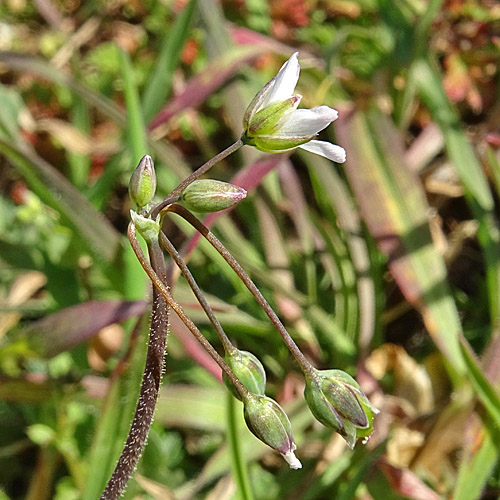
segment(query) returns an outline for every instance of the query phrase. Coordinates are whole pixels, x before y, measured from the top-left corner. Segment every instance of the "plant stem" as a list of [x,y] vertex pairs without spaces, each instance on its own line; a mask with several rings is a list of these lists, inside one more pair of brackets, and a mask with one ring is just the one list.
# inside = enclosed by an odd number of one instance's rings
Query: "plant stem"
[[186,264],[176,249],[166,235],[161,231],[159,237],[161,246],[168,252],[186,279],[189,285],[210,321],[217,333],[226,352],[232,353],[236,350],[235,348],[227,336],[223,328],[204,296]]
[[317,378],[316,371],[300,350],[274,311],[263,296],[260,291],[240,265],[227,249],[205,225],[200,221],[188,210],[177,204],[170,204],[166,210],[178,214],[191,224],[198,232],[208,240],[235,272],[265,312],[273,324],[304,373],[309,376],[314,380]]
[[253,496],[248,475],[246,464],[243,455],[239,439],[238,424],[235,409],[237,402],[229,391],[227,394],[227,418],[228,440],[229,447],[232,458],[231,463],[233,472],[233,476],[237,485],[237,488],[240,495],[240,500],[253,500]]
[[[153,297],[152,316],[146,361],[139,399],[136,410],[127,439],[120,457],[113,473],[102,495],[100,500],[117,500],[121,495],[130,477],[136,466],[144,446],[153,418],[163,371],[168,325],[168,307],[165,300],[155,287],[153,287]],[[166,281],[166,275],[164,259],[158,240],[153,240],[147,245],[151,261],[151,266],[159,280]]]
[[161,202],[152,208],[150,217],[155,220],[161,210],[170,204],[176,202],[186,187],[205,173],[217,163],[224,159],[231,154],[239,149],[244,145],[240,138],[236,142],[209,160],[186,178]]
[[167,287],[160,279],[154,270],[149,264],[143,253],[136,236],[135,225],[130,221],[128,228],[128,237],[134,251],[141,265],[154,285],[162,295],[169,307],[173,310],[202,346],[220,367],[228,377],[244,401],[251,397],[251,393],[248,390],[241,382],[210,343],[203,335],[192,321],[186,314],[181,305],[174,300]]

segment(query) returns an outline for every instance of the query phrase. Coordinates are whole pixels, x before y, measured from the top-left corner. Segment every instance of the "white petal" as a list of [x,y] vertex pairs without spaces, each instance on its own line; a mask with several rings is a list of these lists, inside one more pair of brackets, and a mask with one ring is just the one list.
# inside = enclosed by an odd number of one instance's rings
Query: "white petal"
[[300,146],[299,147],[308,151],[327,158],[335,162],[340,163],[344,163],[346,160],[346,154],[345,150],[341,147],[337,145],[332,144],[328,142],[313,140],[309,142]]
[[293,451],[290,451],[285,454],[282,455],[283,457],[289,465],[291,469],[301,469],[302,465],[300,461],[298,460]]
[[310,109],[299,109],[295,111],[279,130],[279,134],[299,136],[311,136],[316,134],[325,128],[338,117],[337,111],[327,106],[321,106]]
[[273,103],[285,100],[292,96],[299,77],[300,70],[300,66],[298,62],[298,52],[295,52],[283,65],[275,78],[275,84],[266,96],[265,102],[262,103],[261,107],[263,107]]

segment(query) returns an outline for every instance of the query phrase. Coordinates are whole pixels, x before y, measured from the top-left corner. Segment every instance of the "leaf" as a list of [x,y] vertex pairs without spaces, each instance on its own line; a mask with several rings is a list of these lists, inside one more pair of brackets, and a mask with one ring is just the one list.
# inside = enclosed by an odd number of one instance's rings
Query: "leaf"
[[496,427],[500,429],[500,397],[484,374],[481,368],[476,360],[473,352],[465,338],[461,337],[460,347],[464,356],[465,362],[469,371],[469,378],[481,402],[485,408]]
[[481,497],[481,492],[497,461],[500,452],[498,448],[498,436],[479,423],[480,427],[474,435],[474,440],[465,448],[459,470],[453,494],[454,500],[474,500]]
[[[88,104],[94,107],[98,112],[112,120],[124,128],[127,124],[127,120],[126,113],[116,104],[110,99],[96,92],[79,82],[75,79],[62,73],[59,69],[41,59],[28,55],[11,52],[0,51],[0,62],[10,68],[38,75],[64,88],[68,88],[72,90],[78,95]],[[148,145],[168,167],[171,170],[180,178],[184,178],[190,171],[179,151],[172,145],[163,140],[159,142],[148,137]]]
[[340,141],[349,153],[345,170],[357,198],[363,216],[381,251],[387,255],[389,267],[405,298],[421,312],[427,329],[437,346],[453,368],[450,372],[451,377],[466,374],[465,364],[459,346],[458,335],[462,330],[457,310],[448,285],[446,268],[441,256],[434,247],[427,220],[428,206],[422,186],[405,164],[401,140],[394,128],[383,114],[373,109],[365,113],[356,112],[348,118],[343,118],[337,129]]
[[135,166],[148,151],[146,144],[144,121],[140,104],[138,92],[135,82],[135,77],[130,59],[127,53],[121,48],[119,48],[121,74],[124,85],[124,94],[127,113],[127,124],[126,126],[129,143],[132,154],[132,161]]
[[416,84],[420,97],[428,108],[443,134],[447,152],[462,182],[467,200],[475,217],[479,223],[478,238],[482,247],[486,267],[491,319],[494,326],[500,322],[500,232],[494,212],[494,201],[485,175],[472,147],[463,131],[457,114],[452,107],[447,98],[442,85],[441,77],[434,65],[423,57],[413,64],[410,77]]
[[90,338],[103,328],[112,324],[122,322],[132,317],[138,316],[144,313],[147,307],[147,303],[142,301],[125,301],[114,300],[110,301],[93,301],[67,308],[36,321],[21,332],[26,337],[30,344],[41,356],[49,358],[71,349]]
[[256,58],[260,54],[260,49],[255,47],[244,47],[242,48],[235,48],[229,51],[219,58],[209,63],[206,68],[191,79],[187,84],[183,92],[170,101],[155,117],[148,126],[149,130],[154,129],[170,120],[173,116],[186,109],[198,106],[202,103],[213,93],[233,76],[241,66],[248,63]]
[[145,121],[149,122],[160,109],[172,86],[173,73],[178,65],[183,47],[188,37],[193,19],[196,4],[196,0],[191,0],[183,9],[171,28],[165,32],[165,36],[162,42],[162,46],[155,65],[149,78],[144,92],[142,101],[143,113]]
[[430,488],[410,470],[406,468],[398,467],[392,465],[385,460],[380,459],[378,465],[388,480],[393,490],[401,495],[401,496],[415,500],[440,500],[441,497]]

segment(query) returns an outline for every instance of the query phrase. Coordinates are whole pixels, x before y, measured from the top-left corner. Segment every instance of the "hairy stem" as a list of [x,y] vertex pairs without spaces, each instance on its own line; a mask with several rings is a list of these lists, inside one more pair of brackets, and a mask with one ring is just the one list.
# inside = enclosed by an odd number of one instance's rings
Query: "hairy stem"
[[[136,410],[124,448],[113,473],[102,495],[100,500],[116,500],[122,494],[129,479],[136,466],[145,444],[146,440],[153,418],[159,391],[164,365],[164,355],[166,344],[168,325],[168,306],[162,295],[158,292],[157,288],[153,286],[153,297],[152,316],[146,361],[139,399]],[[152,268],[162,282],[166,282],[166,273],[164,259],[158,240],[153,240],[148,246]]]
[[188,210],[177,204],[170,204],[166,210],[178,214],[191,224],[201,235],[205,237],[220,254],[235,272],[265,312],[273,324],[304,373],[314,379],[316,379],[315,369],[305,357],[300,350],[274,311],[263,296],[260,291],[237,261],[227,249],[205,225],[200,221]]
[[236,388],[243,400],[247,400],[250,395],[249,391],[241,382],[210,343],[203,335],[192,321],[186,314],[181,305],[174,300],[167,287],[160,279],[145,257],[137,240],[135,226],[131,221],[128,227],[128,237],[134,251],[141,265],[154,285],[161,294],[169,306],[178,316],[181,320],[207,352],[221,368]]
[[227,336],[222,326],[205,298],[192,274],[184,261],[176,249],[171,242],[162,231],[160,234],[160,244],[170,255],[184,276],[204,311],[217,333],[226,352],[231,353],[235,352],[235,348]]
[[186,178],[167,196],[167,198],[151,209],[151,217],[154,221],[161,210],[170,204],[176,202],[186,187],[204,174],[216,164],[224,159],[231,154],[239,149],[244,145],[240,138],[236,142],[212,158]]

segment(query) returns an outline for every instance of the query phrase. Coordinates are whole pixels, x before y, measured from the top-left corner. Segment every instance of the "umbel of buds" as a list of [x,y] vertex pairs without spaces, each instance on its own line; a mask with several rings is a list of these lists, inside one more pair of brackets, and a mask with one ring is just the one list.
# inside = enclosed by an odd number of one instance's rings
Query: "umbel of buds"
[[244,397],[244,417],[249,429],[256,437],[269,446],[280,453],[292,469],[298,469],[302,467],[301,463],[296,457],[294,453],[296,447],[290,422],[286,414],[277,402],[266,396],[249,393]]
[[132,175],[129,184],[129,195],[133,202],[137,205],[138,209],[145,207],[153,199],[156,189],[156,177],[153,160],[149,155],[145,155],[140,161]]
[[[233,372],[236,376],[250,392],[260,395],[265,395],[266,375],[263,365],[257,357],[248,351],[242,351],[235,348],[232,352],[227,352],[224,359]],[[227,376],[223,372],[223,379],[225,384],[231,392],[237,399],[242,400],[241,396]]]
[[194,180],[190,185],[188,185],[181,195],[180,201],[189,209],[194,211],[203,213],[214,212],[230,208],[244,199],[247,194],[246,190],[240,187],[221,181],[209,179]]
[[379,411],[372,405],[355,380],[346,373],[340,370],[315,370],[312,376],[306,376],[305,398],[310,409],[317,420],[327,427],[332,428],[344,438],[349,446],[353,448],[358,438],[364,438],[365,443],[373,432],[373,418]]

